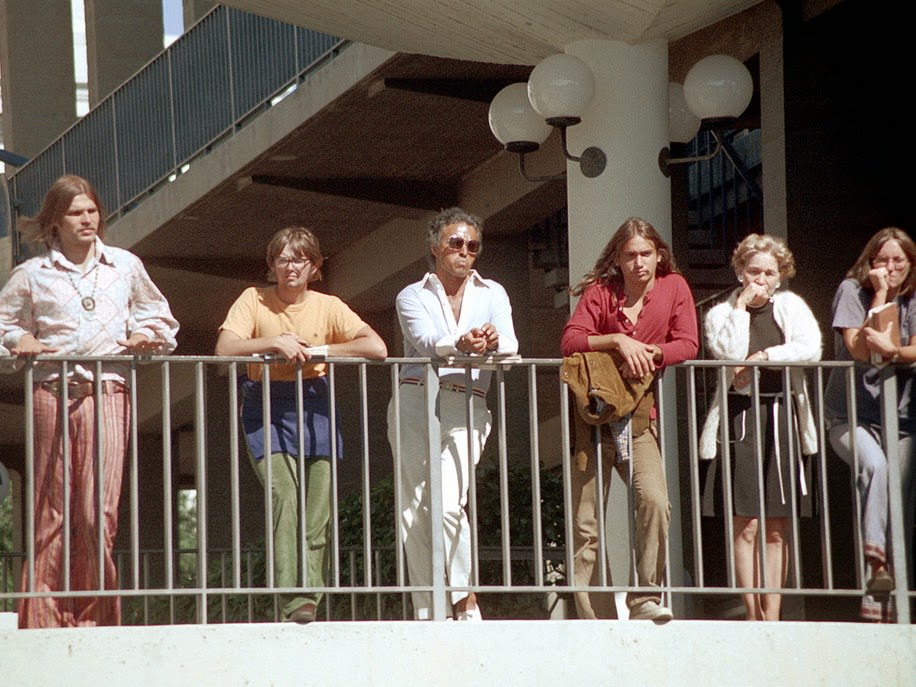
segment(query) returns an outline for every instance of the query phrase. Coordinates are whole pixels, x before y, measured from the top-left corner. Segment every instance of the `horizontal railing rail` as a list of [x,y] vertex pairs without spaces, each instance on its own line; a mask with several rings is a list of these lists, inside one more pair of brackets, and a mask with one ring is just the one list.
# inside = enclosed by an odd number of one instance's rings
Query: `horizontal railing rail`
[[[4,462],[21,480],[14,492],[12,537],[0,550],[0,610],[13,610],[22,598],[119,596],[124,624],[240,622],[271,622],[281,619],[280,597],[304,588],[278,586],[274,580],[272,508],[268,490],[257,481],[247,457],[240,420],[238,383],[249,363],[263,367],[268,379],[274,362],[268,359],[175,356],[37,357],[18,363],[14,382],[22,385],[24,442],[21,457],[4,454]],[[583,586],[573,583],[571,463],[570,397],[560,374],[562,359],[489,360],[494,382],[485,399],[466,392],[468,417],[476,404],[486,402],[493,416],[493,429],[471,477],[467,509],[471,520],[472,572],[468,587],[454,587],[439,573],[428,587],[411,586],[400,542],[397,476],[404,461],[421,459],[389,446],[386,408],[400,399],[399,369],[417,359],[390,358],[385,361],[326,359],[332,426],[340,423],[342,444],[332,440],[330,568],[326,586],[308,589],[323,594],[321,617],[332,619],[410,619],[410,592],[429,591],[434,595],[434,619],[444,619],[448,593],[465,589],[479,593],[487,617],[550,617],[547,599],[567,598],[576,591],[622,593],[637,590],[630,571],[601,564],[599,585]],[[812,518],[791,517],[787,583],[748,588],[737,585],[730,518],[704,516],[698,438],[706,407],[717,401],[697,398],[698,377],[709,373],[724,382],[727,369],[747,362],[690,361],[665,372],[677,382],[655,385],[668,489],[683,506],[672,513],[671,527],[685,546],[670,545],[663,593],[684,618],[722,617],[735,613],[742,593],[778,592],[802,605],[802,618],[830,618],[838,601],[848,605],[847,619],[856,620],[854,604],[865,592],[858,496],[848,467],[831,454],[826,438],[823,402],[827,376],[835,367],[852,376],[853,365],[839,362],[775,364],[788,388],[790,370],[802,367],[809,381],[819,432],[818,452],[811,457],[787,456],[793,470],[808,460],[815,476],[810,488],[817,507]],[[130,400],[130,439],[125,462],[117,551],[119,580],[109,588],[42,591],[21,583],[23,571],[34,573],[34,423],[31,414],[31,389],[50,373],[67,375],[79,368],[97,378],[118,375],[125,380]],[[896,620],[908,623],[913,591],[907,584],[906,537],[913,533],[904,521],[899,468],[896,409],[891,405],[884,417],[885,442],[892,474],[890,496]],[[435,417],[437,368],[445,364],[469,370],[480,361],[419,360],[427,367],[427,402]],[[442,512],[436,470],[430,469],[431,512]],[[632,561],[632,546],[602,532],[602,546],[626,548],[625,557]],[[883,376],[885,397],[897,398],[892,365]],[[429,551],[432,560],[443,560],[441,531]],[[72,569],[72,551],[65,546],[63,568]],[[305,522],[300,522],[299,540],[306,541]],[[597,495],[601,512],[612,505]],[[271,403],[266,398],[261,411],[268,417]],[[789,487],[793,504],[800,495]]]

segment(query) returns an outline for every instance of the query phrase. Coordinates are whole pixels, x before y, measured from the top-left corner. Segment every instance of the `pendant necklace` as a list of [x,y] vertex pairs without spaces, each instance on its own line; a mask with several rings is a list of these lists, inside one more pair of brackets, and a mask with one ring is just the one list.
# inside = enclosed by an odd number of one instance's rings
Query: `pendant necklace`
[[98,279],[99,266],[96,264],[92,291],[90,295],[84,297],[70,271],[66,270],[65,272],[72,285],[76,291],[81,297],[81,304],[84,310],[88,312],[91,312],[95,310],[96,304],[94,297],[96,290]]

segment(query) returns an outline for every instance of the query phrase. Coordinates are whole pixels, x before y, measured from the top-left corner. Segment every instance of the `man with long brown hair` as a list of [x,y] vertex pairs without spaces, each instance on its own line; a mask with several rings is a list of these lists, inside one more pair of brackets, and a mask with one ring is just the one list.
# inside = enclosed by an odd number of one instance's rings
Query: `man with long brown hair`
[[[122,355],[129,353],[168,353],[175,349],[178,326],[166,301],[135,254],[104,244],[105,218],[97,192],[87,180],[67,174],[53,183],[36,218],[22,218],[19,228],[26,237],[46,250],[16,267],[0,294],[0,343],[20,358],[53,353],[68,356]],[[95,365],[76,362],[66,370],[55,362],[36,365],[33,395],[35,431],[35,535],[34,576],[30,581],[27,561],[21,590],[47,593],[65,589],[64,571],[69,568],[69,590],[117,589],[117,572],[112,553],[117,526],[123,464],[128,443],[130,405],[124,364],[103,364],[101,380],[95,380]],[[48,595],[22,598],[19,621],[22,628],[120,624],[120,599],[116,596],[55,598]],[[98,534],[96,490],[104,505],[104,580],[98,580]],[[64,485],[70,483],[70,561],[65,560]],[[65,463],[60,417],[63,388],[67,396],[69,460]],[[94,459],[98,451],[102,464],[102,484],[96,485]],[[96,413],[101,414],[102,437],[96,436]],[[101,387],[102,406],[96,407],[97,388]]]
[[[618,228],[596,263],[570,292],[581,297],[563,332],[561,347],[564,356],[593,351],[613,351],[621,360],[622,376],[641,380],[664,367],[695,357],[699,346],[695,305],[689,286],[677,270],[671,251],[653,226],[641,218],[631,217]],[[664,571],[670,511],[653,407],[647,427],[632,426],[632,487],[635,504],[636,585],[647,588],[628,594],[627,603],[632,619],[670,620],[672,612],[662,604],[658,586]],[[572,484],[575,519],[575,585],[597,586],[598,522],[596,515],[596,465],[591,460],[581,469],[574,469]],[[610,594],[575,593],[579,618],[614,617]],[[610,483],[612,459],[616,454],[615,442],[609,439],[606,425],[602,425],[604,483],[601,487],[606,499]],[[625,482],[630,479],[629,464],[617,459],[616,465]]]

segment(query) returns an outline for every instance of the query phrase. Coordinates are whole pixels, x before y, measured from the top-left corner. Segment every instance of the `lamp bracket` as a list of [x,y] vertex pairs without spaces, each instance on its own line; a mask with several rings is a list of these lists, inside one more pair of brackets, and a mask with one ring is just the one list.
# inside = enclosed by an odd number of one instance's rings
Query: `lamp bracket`
[[513,151],[518,153],[518,163],[520,175],[528,182],[536,183],[564,179],[566,176],[565,172],[554,175],[532,176],[528,174],[525,165],[525,157],[526,151]]
[[670,158],[670,147],[665,147],[660,150],[658,158],[658,162],[660,170],[665,177],[669,177],[671,173],[670,166],[673,165],[704,161],[709,160],[716,156],[722,150],[723,140],[720,131],[713,127],[710,131],[716,142],[714,149],[710,152],[706,154],[697,156],[678,158]]
[[570,154],[567,144],[567,126],[554,125],[560,127],[563,152],[566,159],[573,162],[578,162],[580,166],[580,170],[585,177],[590,178],[594,178],[600,175],[606,167],[607,161],[606,155],[600,148],[592,146],[585,149],[581,156],[574,156]]

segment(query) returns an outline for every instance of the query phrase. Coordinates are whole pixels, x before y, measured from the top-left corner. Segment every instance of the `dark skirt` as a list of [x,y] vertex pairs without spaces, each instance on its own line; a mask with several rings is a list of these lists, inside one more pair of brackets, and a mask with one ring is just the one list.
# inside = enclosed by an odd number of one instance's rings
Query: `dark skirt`
[[[794,425],[789,427],[784,395],[761,395],[759,400],[760,424],[763,437],[762,448],[762,464],[765,516],[770,517],[788,517],[792,515],[792,501],[794,497],[799,517],[811,517],[813,510],[813,460],[801,455],[797,427],[797,418],[793,415]],[[734,515],[745,517],[760,517],[758,463],[756,448],[755,419],[751,396],[728,394],[728,406],[731,449],[730,458]],[[710,516],[724,514],[722,455],[721,449],[715,460],[706,462],[705,475],[701,470],[701,477],[704,481],[703,502],[703,514]],[[790,441],[793,446],[794,466],[790,464]]]

